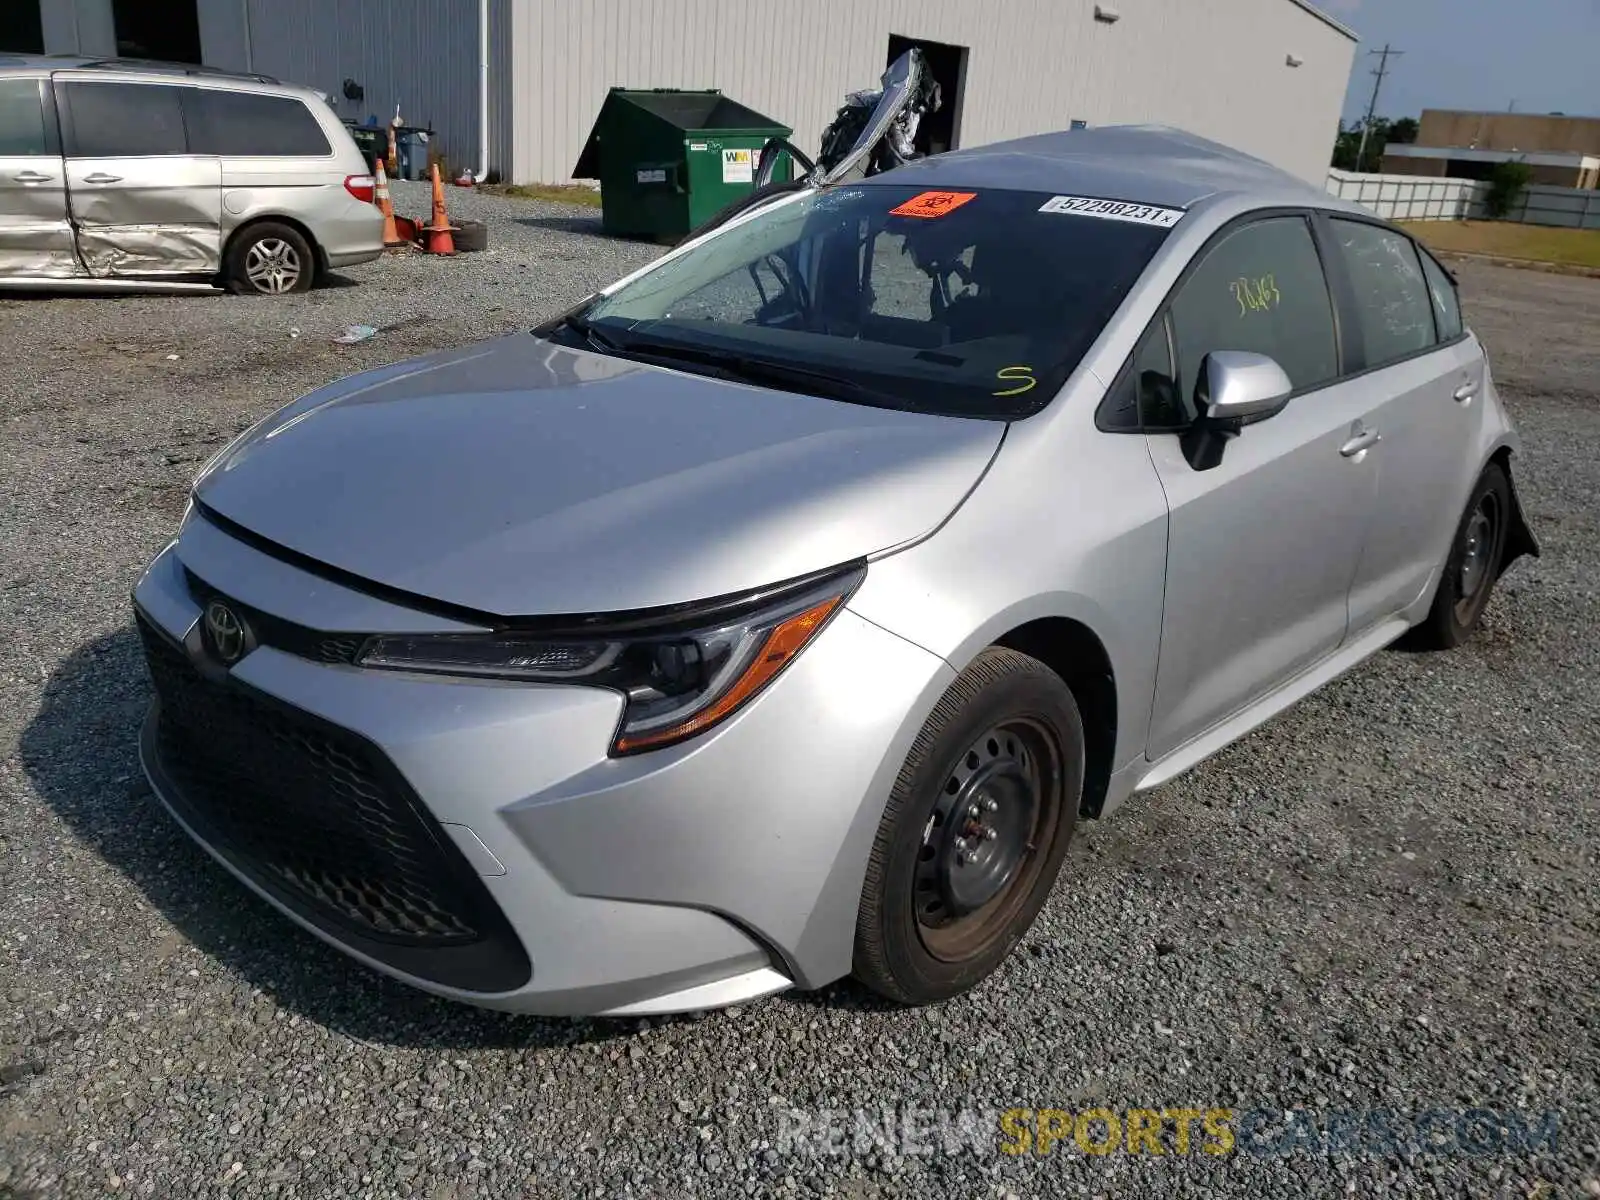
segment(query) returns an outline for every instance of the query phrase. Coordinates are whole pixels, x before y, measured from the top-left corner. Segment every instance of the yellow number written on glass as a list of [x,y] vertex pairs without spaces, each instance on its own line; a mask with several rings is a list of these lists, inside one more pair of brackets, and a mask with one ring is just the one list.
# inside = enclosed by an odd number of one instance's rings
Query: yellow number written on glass
[[1253,278],[1242,277],[1229,284],[1234,300],[1239,304],[1241,317],[1254,313],[1269,311],[1278,307],[1282,299],[1273,274]]

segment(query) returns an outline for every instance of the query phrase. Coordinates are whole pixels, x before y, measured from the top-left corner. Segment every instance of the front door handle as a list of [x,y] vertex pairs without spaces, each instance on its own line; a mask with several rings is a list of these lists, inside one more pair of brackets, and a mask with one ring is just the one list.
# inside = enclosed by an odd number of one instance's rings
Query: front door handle
[[16,182],[28,184],[50,182],[54,177],[29,170],[17,174],[12,177]]
[[1471,401],[1478,393],[1480,384],[1476,381],[1469,381],[1458,388],[1454,393],[1454,398],[1457,402],[1465,404]]
[[1340,454],[1345,457],[1352,458],[1357,456],[1381,442],[1381,434],[1376,429],[1365,429],[1353,436],[1340,447]]
[[91,184],[107,184],[120,182],[122,177],[100,172],[95,173],[84,177],[84,182]]

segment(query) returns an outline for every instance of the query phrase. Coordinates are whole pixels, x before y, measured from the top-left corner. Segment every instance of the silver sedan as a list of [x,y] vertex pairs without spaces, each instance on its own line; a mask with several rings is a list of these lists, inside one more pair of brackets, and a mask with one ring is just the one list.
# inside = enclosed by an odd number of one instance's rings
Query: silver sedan
[[1051,135],[944,155],[853,182],[780,190],[537,329],[358,375],[295,401],[240,437],[202,472],[180,531],[136,586],[135,605],[156,692],[142,739],[144,765],[165,806],[224,866],[291,918],[365,963],[431,992],[486,1006],[547,1013],[636,1014],[710,1008],[851,975],[900,1003],[940,1002],[999,968],[1063,876],[1074,828],[1186,770],[1397,639],[1446,649],[1470,634],[1507,565],[1538,550],[1511,482],[1517,441],[1447,270],[1403,231],[1226,148],[1166,130],[1108,129]]

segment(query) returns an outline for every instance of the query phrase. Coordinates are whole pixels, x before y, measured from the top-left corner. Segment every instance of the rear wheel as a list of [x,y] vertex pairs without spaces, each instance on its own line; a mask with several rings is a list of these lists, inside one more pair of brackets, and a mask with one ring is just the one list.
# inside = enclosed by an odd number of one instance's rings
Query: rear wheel
[[1492,462],[1480,477],[1460,521],[1432,607],[1424,621],[1412,629],[1405,639],[1406,646],[1417,649],[1450,649],[1462,643],[1478,625],[1496,581],[1505,549],[1511,505],[1510,487],[1502,467]]
[[977,658],[948,691],[918,736],[893,790],[872,849],[858,919],[854,961],[855,976],[874,990],[901,1003],[922,1004],[948,999],[979,983],[1005,959],[1030,926],[1051,891],[1072,837],[1082,788],[1084,749],[1082,721],[1072,694],[1060,677],[1038,660],[1008,649],[991,648]]
[[315,281],[316,263],[314,252],[304,236],[292,227],[274,222],[264,222],[247,228],[236,237],[228,252],[225,274],[229,288],[237,294],[254,295],[278,295],[309,291]]

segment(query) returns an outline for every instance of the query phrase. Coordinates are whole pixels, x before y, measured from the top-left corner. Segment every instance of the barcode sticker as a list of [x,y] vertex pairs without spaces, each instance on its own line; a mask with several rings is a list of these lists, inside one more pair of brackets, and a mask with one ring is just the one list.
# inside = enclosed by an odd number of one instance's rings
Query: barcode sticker
[[1056,196],[1045,203],[1038,211],[1085,216],[1169,228],[1173,227],[1186,215],[1184,210],[1126,202],[1075,196]]

